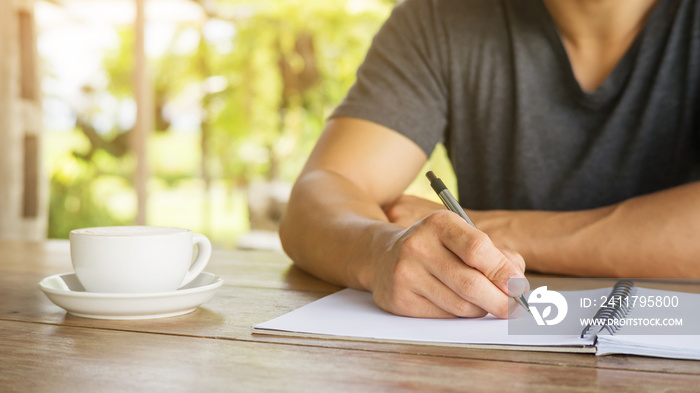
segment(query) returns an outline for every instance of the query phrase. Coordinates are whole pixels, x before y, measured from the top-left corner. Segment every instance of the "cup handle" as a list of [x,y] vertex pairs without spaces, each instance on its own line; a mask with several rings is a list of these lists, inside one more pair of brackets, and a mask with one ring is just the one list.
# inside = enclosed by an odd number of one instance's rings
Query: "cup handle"
[[204,235],[195,233],[193,236],[193,246],[197,245],[198,249],[198,253],[197,257],[191,265],[189,270],[180,286],[181,287],[189,283],[197,277],[203,270],[209,261],[212,250],[211,241]]

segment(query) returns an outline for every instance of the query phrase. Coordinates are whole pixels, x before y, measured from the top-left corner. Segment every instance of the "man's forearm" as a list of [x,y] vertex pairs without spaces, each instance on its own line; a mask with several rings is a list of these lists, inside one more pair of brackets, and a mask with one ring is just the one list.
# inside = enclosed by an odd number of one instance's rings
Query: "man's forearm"
[[280,226],[280,236],[285,250],[298,266],[327,281],[340,285],[369,290],[372,282],[372,264],[381,259],[381,253],[389,247],[390,239],[403,228],[390,223],[378,205],[367,199],[365,195],[351,183],[339,175],[326,171],[315,171],[304,175],[299,179],[290,199],[290,206]]
[[509,296],[516,297],[528,290],[525,284],[518,288],[508,287],[508,279],[515,277],[523,278],[524,262],[518,253],[502,252],[481,232],[470,226],[459,216],[446,210],[435,212],[407,228],[390,222],[376,201],[366,195],[372,193],[361,189],[342,176],[326,170],[315,170],[304,174],[298,179],[280,229],[281,240],[286,251],[297,265],[322,279],[341,285],[372,291],[375,303],[386,311],[405,316],[439,318],[464,317],[480,317],[490,313],[501,318],[506,318],[511,310]]
[[544,272],[588,276],[665,277],[700,277],[700,183],[694,183],[627,200],[612,206],[576,212],[504,211],[475,212],[473,217],[480,229],[484,230],[498,246],[515,250],[524,256],[529,269]]

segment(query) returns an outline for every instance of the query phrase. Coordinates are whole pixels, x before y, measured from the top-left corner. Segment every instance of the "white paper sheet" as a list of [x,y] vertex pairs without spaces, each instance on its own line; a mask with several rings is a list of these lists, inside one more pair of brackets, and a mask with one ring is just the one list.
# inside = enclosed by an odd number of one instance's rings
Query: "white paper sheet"
[[400,317],[384,311],[375,305],[371,293],[352,289],[345,289],[272,320],[254,326],[257,332],[264,330],[281,331],[306,334],[314,334],[387,341],[404,341],[420,343],[469,344],[489,344],[523,346],[576,346],[580,347],[593,344],[594,339],[582,340],[578,334],[557,336],[529,335],[508,335],[508,321],[489,315],[483,318],[435,319]]

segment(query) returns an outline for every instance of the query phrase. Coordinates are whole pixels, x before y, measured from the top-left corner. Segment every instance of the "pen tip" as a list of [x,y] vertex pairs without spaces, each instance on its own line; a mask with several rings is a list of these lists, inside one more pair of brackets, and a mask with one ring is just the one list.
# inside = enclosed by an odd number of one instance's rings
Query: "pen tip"
[[531,311],[528,303],[525,298],[524,294],[516,298],[517,302],[520,303],[521,306],[531,314],[532,314],[532,311]]
[[427,177],[431,182],[438,178],[437,177],[432,171],[428,171],[426,174]]

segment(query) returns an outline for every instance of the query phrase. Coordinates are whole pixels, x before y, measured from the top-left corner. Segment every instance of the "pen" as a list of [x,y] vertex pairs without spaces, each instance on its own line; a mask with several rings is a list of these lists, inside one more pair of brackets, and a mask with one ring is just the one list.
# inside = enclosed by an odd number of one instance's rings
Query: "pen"
[[[431,186],[446,207],[451,211],[457,214],[465,220],[469,224],[476,229],[475,225],[468,216],[451,193],[444,184],[441,179],[436,176],[432,171],[429,171],[425,174],[430,181]],[[529,306],[523,294],[522,294],[514,299],[526,310],[531,313]]]

